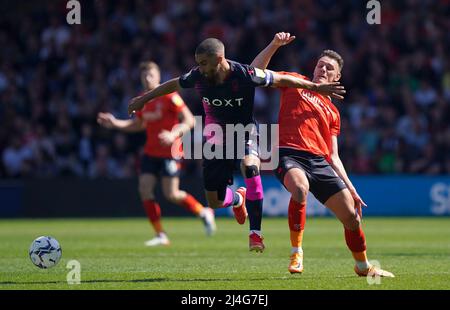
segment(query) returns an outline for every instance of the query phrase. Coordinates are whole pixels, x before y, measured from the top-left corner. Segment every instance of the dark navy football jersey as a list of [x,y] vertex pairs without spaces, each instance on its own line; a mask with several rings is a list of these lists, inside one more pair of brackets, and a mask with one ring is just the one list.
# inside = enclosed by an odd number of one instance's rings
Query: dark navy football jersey
[[251,66],[228,60],[227,60],[230,65],[231,72],[222,84],[213,84],[201,74],[198,67],[193,68],[189,73],[180,76],[179,83],[182,88],[195,88],[201,97],[206,117],[205,121],[205,125],[212,124],[217,124],[221,126],[228,124],[243,124],[244,126],[255,122],[253,115],[255,88],[260,86],[265,87],[272,85],[273,81],[273,75],[271,71],[258,69]]

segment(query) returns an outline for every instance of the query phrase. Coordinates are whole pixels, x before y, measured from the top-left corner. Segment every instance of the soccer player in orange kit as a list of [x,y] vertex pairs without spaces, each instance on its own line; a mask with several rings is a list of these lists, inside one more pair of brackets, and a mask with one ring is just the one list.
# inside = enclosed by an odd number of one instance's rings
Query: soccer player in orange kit
[[[214,212],[211,208],[206,208],[188,193],[179,189],[179,163],[173,157],[171,152],[172,144],[181,145],[180,138],[183,134],[195,126],[195,120],[191,112],[177,92],[173,92],[149,102],[142,111],[138,111],[135,119],[123,120],[116,119],[111,113],[98,113],[98,123],[107,128],[116,129],[128,132],[146,130],[147,141],[141,163],[141,171],[139,179],[139,189],[141,200],[149,220],[156,233],[156,237],[144,243],[148,246],[169,245],[170,241],[161,224],[161,212],[159,204],[155,200],[155,191],[156,182],[161,178],[163,194],[170,202],[182,206],[202,219],[208,236],[216,231]],[[143,62],[140,67],[142,83],[146,91],[156,88],[160,82],[160,70],[155,62]],[[182,153],[178,154],[181,158]]]
[[[279,125],[279,164],[275,172],[276,176],[291,194],[291,198],[288,209],[288,218],[292,250],[288,269],[290,273],[303,273],[303,256],[302,241],[306,218],[306,204],[308,191],[312,192],[316,198],[334,213],[344,226],[346,244],[352,253],[355,260],[355,272],[360,276],[370,276],[395,277],[392,273],[383,270],[370,264],[367,258],[365,237],[361,227],[361,207],[366,205],[357,192],[347,174],[338,154],[338,142],[337,137],[340,133],[340,115],[338,109],[333,105],[331,98],[310,90],[286,87],[281,89],[280,109],[278,121]],[[343,64],[343,58],[333,50],[325,50],[319,57],[314,71],[313,82],[318,83],[328,83],[340,81]],[[276,34],[273,40],[253,61],[252,65],[261,69],[266,69],[271,58],[279,47],[291,43],[296,38],[288,33],[281,32]],[[284,72],[278,73],[293,76],[303,79],[308,79],[299,73]],[[341,95],[332,95],[336,98],[343,99]]]

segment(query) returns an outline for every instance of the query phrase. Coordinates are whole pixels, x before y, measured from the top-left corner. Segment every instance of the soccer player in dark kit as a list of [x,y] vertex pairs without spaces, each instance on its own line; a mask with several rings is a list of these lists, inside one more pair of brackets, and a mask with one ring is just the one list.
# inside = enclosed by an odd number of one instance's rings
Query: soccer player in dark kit
[[[227,124],[250,126],[252,132],[244,138],[233,142],[244,147],[245,155],[237,158],[204,158],[203,163],[204,186],[209,207],[216,208],[232,207],[236,219],[239,224],[244,224],[248,215],[250,223],[249,246],[250,251],[262,252],[265,248],[261,232],[263,197],[263,191],[260,174],[260,162],[257,142],[255,138],[257,130],[253,110],[255,87],[285,87],[309,89],[316,91],[326,96],[338,96],[346,91],[337,82],[319,84],[288,75],[283,75],[267,70],[263,70],[226,59],[224,45],[220,40],[213,38],[208,38],[199,45],[195,52],[195,59],[198,65],[189,72],[179,77],[169,80],[153,90],[133,99],[129,104],[128,113],[132,114],[142,109],[148,101],[160,96],[185,88],[195,88],[201,97],[206,116],[205,128],[213,123],[224,129]],[[233,192],[228,186],[233,183],[233,172],[236,160],[241,160],[241,169],[246,185]],[[226,137],[206,133],[206,143],[204,149],[216,150],[225,146]]]

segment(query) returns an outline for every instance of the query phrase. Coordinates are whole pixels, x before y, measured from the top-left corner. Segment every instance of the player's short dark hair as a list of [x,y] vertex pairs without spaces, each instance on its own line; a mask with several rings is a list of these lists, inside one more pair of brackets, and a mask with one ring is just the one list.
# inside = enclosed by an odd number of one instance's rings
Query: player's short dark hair
[[139,67],[141,72],[146,72],[152,70],[150,69],[154,69],[160,72],[159,66],[154,62],[152,61],[145,61],[141,62]]
[[215,38],[208,38],[203,41],[198,45],[196,49],[195,54],[198,55],[202,54],[210,56],[215,55],[224,54],[225,52],[225,48],[223,43],[219,40]]
[[326,56],[333,59],[338,63],[339,67],[339,68],[341,71],[344,65],[344,61],[341,55],[336,52],[332,50],[324,50],[320,56],[319,59]]

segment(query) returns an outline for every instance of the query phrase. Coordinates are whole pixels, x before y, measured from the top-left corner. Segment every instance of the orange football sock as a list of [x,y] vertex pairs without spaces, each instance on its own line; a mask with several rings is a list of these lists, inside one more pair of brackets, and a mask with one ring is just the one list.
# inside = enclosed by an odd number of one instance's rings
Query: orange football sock
[[301,248],[302,246],[303,233],[304,231],[306,220],[306,202],[298,202],[291,198],[289,203],[288,212],[288,221],[290,230],[290,234],[291,246],[294,248]]
[[358,269],[362,270],[369,269],[370,265],[367,258],[366,249],[366,242],[364,233],[360,227],[354,231],[349,230],[344,227],[345,233],[345,239],[348,247],[352,253],[353,258],[354,257],[356,265]]
[[151,222],[151,223],[156,233],[159,234],[163,232],[163,230],[162,226],[161,221],[157,220],[159,221]]
[[352,231],[344,227],[346,243],[351,252],[359,253],[367,251],[366,250],[366,242],[364,233],[361,228],[362,227],[358,227],[358,229],[354,231]]
[[294,247],[300,248],[302,247],[302,243],[303,235],[304,230],[296,231],[290,230],[290,234],[291,246]]
[[356,261],[364,262],[368,260],[367,257],[366,251],[361,251],[363,252],[352,252],[352,255]]
[[190,194],[186,194],[186,197],[183,199],[181,203],[183,207],[184,207],[191,212],[196,215],[199,215],[200,213],[204,208],[205,207],[192,196]]

